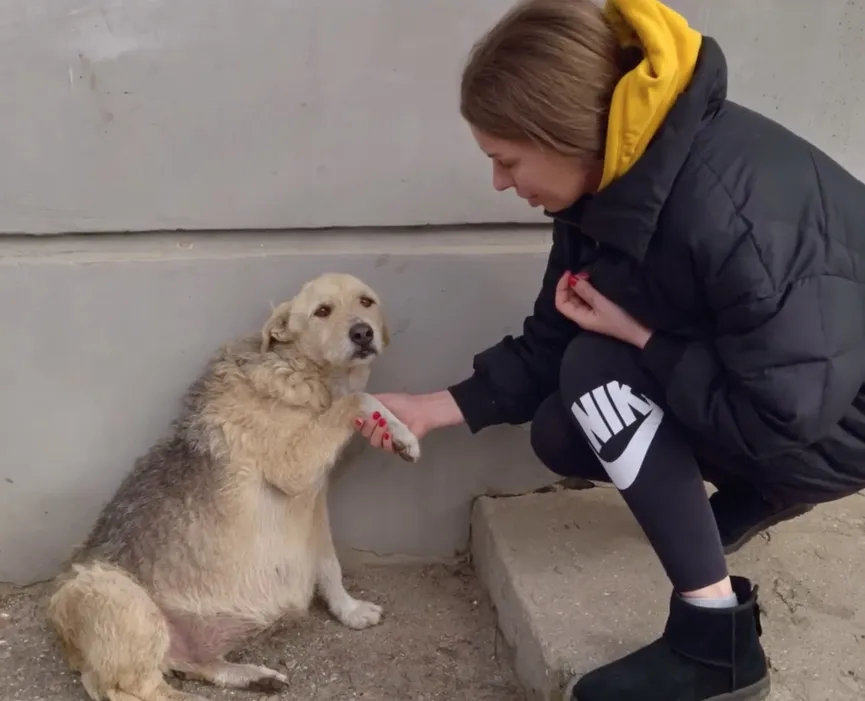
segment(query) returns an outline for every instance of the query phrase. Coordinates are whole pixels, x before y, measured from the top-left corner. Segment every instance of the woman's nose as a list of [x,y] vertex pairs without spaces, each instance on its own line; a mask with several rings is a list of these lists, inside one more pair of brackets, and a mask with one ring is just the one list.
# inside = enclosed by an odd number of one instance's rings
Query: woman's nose
[[501,192],[506,190],[513,186],[513,181],[507,173],[503,172],[498,168],[494,167],[493,174],[493,185],[496,190]]

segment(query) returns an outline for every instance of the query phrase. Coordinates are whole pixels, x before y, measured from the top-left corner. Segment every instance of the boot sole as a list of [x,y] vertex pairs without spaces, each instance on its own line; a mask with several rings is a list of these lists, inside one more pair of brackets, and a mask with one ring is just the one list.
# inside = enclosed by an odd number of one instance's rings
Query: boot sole
[[[753,685],[728,693],[707,698],[703,701],[763,701],[769,696],[771,689],[771,677],[767,675],[762,679]],[[573,690],[576,684],[579,680],[579,677],[574,677],[567,685],[563,691],[562,697],[563,701],[580,701],[579,697],[575,695]]]
[[705,701],[762,701],[769,697],[771,689],[771,680],[768,675],[755,684],[732,692],[707,698]]
[[724,547],[724,554],[729,555],[736,552],[740,549],[755,536],[766,529],[781,523],[801,516],[813,509],[813,506],[798,506],[780,512],[765,520],[760,522],[744,533],[740,538]]

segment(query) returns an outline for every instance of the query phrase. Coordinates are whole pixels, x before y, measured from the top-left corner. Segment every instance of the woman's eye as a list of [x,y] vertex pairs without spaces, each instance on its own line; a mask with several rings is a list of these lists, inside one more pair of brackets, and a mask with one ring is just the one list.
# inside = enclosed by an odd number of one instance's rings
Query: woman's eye
[[329,316],[332,312],[332,308],[328,305],[321,305],[317,307],[314,313],[315,316],[321,318],[325,318]]

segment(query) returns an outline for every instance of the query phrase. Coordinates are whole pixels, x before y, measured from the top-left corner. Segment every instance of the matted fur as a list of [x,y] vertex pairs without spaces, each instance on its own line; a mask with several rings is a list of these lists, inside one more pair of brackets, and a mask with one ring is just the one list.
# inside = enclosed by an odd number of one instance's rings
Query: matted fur
[[398,452],[408,462],[420,458],[419,443],[405,425],[364,390],[372,363],[389,341],[378,295],[356,277],[329,273],[307,283],[293,299],[276,307],[259,336],[242,339],[221,349],[187,391],[180,416],[173,423],[171,434],[138,459],[62,576],[48,606],[48,617],[59,637],[65,658],[95,701],[189,701],[195,697],[167,685],[163,675],[171,671],[219,685],[264,690],[277,690],[288,682],[284,675],[268,668],[226,662],[224,656],[290,612],[305,613],[317,588],[333,615],[346,626],[359,629],[379,623],[381,607],[352,598],[345,589],[330,530],[327,506],[327,484],[331,470],[354,433],[354,419],[378,411],[386,418]]

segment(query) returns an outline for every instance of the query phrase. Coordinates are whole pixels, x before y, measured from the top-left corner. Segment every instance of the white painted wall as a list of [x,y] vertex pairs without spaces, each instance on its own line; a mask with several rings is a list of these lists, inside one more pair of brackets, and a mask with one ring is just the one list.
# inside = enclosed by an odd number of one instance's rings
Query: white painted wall
[[506,0],[7,0],[0,7],[0,230],[10,232],[107,231],[134,229],[218,229],[420,224],[525,219],[528,213],[514,201],[497,198],[457,111],[459,68],[475,35],[510,4]]
[[[169,229],[229,229],[536,221],[538,217],[510,196],[498,196],[489,185],[487,163],[477,152],[457,112],[458,73],[472,41],[511,4],[509,0],[7,0],[0,7],[0,231],[33,233]],[[860,127],[865,121],[863,90],[865,0],[670,0],[697,27],[720,38],[730,57],[733,97],[770,112],[825,147],[860,174],[865,174]]]

